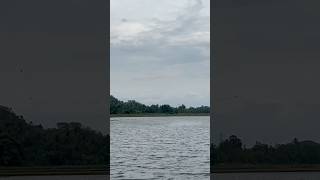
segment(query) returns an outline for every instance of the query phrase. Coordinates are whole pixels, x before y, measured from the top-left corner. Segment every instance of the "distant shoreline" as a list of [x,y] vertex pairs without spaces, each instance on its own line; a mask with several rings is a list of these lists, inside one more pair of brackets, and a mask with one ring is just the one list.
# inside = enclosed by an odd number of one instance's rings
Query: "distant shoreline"
[[173,114],[159,113],[143,113],[139,114],[110,114],[110,117],[159,117],[176,116],[210,116],[210,113],[177,113]]

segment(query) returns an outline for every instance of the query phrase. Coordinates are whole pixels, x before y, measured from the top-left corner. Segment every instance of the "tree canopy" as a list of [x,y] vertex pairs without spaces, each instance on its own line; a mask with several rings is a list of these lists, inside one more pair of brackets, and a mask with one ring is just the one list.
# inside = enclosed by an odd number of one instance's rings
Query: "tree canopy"
[[291,142],[284,144],[278,144],[274,146],[258,142],[251,148],[246,148],[238,137],[234,135],[223,141],[217,146],[211,144],[211,160],[213,164],[320,164],[320,144],[312,141],[299,141],[296,137]]
[[0,166],[40,166],[71,165],[106,165],[109,161],[109,135],[104,135],[87,127],[83,127],[80,123],[70,122],[72,123],[58,123],[56,128],[45,129],[40,125],[34,125],[28,122],[21,116],[16,115],[12,110],[1,106],[0,109]]
[[207,106],[193,107],[186,108],[186,106],[182,104],[181,106],[177,107],[171,107],[170,105],[166,104],[161,105],[157,104],[155,104],[148,106],[138,102],[134,100],[130,100],[126,102],[118,100],[118,99],[111,95],[110,98],[110,114],[131,114],[152,113],[162,113],[167,114],[188,113],[210,113],[210,107]]

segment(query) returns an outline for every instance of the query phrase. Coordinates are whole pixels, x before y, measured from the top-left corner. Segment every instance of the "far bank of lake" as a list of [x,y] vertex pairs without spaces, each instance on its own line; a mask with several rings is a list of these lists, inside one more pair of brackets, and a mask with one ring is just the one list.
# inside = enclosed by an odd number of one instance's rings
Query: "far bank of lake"
[[176,113],[172,114],[160,113],[141,113],[137,114],[110,114],[110,117],[156,117],[173,116],[210,116],[210,113]]

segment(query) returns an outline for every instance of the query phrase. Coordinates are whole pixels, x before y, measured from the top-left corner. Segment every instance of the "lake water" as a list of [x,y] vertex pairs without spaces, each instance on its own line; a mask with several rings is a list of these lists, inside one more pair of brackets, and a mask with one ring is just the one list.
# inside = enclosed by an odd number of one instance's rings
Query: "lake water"
[[209,139],[210,135],[209,128],[209,116],[198,116],[192,117],[124,117],[111,119],[111,180],[131,179],[166,180],[172,179],[177,180],[206,180],[210,179],[209,173],[210,165],[210,146]]

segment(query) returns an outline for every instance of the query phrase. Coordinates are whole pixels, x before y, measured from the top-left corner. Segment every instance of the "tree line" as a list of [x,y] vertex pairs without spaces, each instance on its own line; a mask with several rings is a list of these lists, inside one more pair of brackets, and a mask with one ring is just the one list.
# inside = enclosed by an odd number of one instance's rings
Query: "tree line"
[[175,107],[171,107],[170,105],[166,104],[161,105],[155,104],[149,106],[138,102],[134,100],[130,100],[126,102],[119,100],[113,96],[111,94],[110,99],[110,114],[133,114],[154,113],[163,113],[167,114],[188,113],[210,113],[210,107],[206,106],[195,107],[191,107],[187,108],[186,106],[182,104],[181,106]]
[[58,123],[56,128],[45,129],[40,125],[33,125],[32,123],[28,122],[21,116],[16,115],[11,109],[0,106],[0,166],[45,166],[68,165],[107,165],[109,162],[109,143],[110,139],[109,135],[104,135],[87,127],[83,127],[80,123],[70,122],[72,123]]
[[299,141],[296,137],[291,142],[284,144],[278,144],[274,146],[258,142],[251,148],[246,148],[238,137],[233,135],[227,139],[223,141],[217,146],[212,144],[211,147],[211,159],[212,165],[219,164],[286,164],[290,165],[295,164],[320,164],[320,144],[312,141]]

